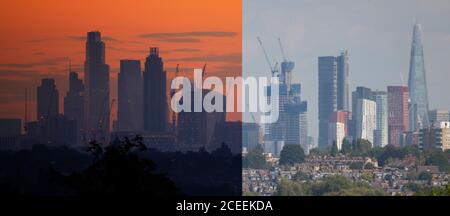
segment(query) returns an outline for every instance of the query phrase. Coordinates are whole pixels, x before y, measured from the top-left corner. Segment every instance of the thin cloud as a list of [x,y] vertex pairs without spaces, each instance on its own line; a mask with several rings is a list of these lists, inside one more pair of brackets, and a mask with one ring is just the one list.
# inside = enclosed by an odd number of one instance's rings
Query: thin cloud
[[45,42],[53,39],[49,38],[41,38],[39,39],[35,39],[25,40],[26,43],[38,43]]
[[30,68],[38,66],[53,66],[58,65],[63,62],[67,62],[68,61],[68,57],[58,57],[54,58],[48,58],[37,62],[29,63],[8,63],[0,64],[0,67],[15,68]]
[[157,40],[161,42],[178,43],[196,43],[201,42],[201,40],[196,38],[158,38]]
[[230,53],[232,54],[220,55],[208,55],[204,56],[188,57],[179,58],[167,59],[166,61],[188,62],[225,62],[240,63],[242,58],[242,54],[240,53]]
[[[122,41],[116,38],[109,36],[102,36],[102,40],[109,42],[114,42],[118,43],[122,42]],[[79,41],[84,41],[86,40],[86,36],[77,36],[71,35],[73,36],[66,36],[65,38],[67,39]]]
[[236,32],[218,31],[196,31],[194,32],[173,32],[155,33],[151,33],[138,35],[138,37],[145,38],[161,39],[166,38],[172,38],[201,37],[234,37],[238,34]]

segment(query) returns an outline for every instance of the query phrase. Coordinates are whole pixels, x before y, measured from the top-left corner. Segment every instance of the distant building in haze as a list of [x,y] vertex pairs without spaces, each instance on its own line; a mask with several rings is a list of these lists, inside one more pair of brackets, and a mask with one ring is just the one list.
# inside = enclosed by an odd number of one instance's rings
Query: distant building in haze
[[328,146],[328,142],[329,120],[333,112],[337,111],[337,66],[336,57],[332,56],[327,56],[323,57],[318,57],[318,78],[319,82],[318,87],[318,105],[319,131],[318,144],[319,148],[325,148]]
[[433,124],[437,126],[438,124],[439,126],[441,122],[445,122],[450,121],[450,114],[449,110],[438,110],[437,109],[429,111],[429,115],[430,125]]
[[163,60],[159,55],[159,49],[155,47],[150,48],[150,53],[145,62],[145,67],[143,75],[143,121],[145,131],[154,132],[163,132],[168,130],[168,105],[166,85],[166,73],[164,70]]
[[374,133],[376,129],[376,102],[372,100],[368,99],[357,99],[357,101],[356,110],[352,113],[356,113],[355,117],[356,127],[356,132],[355,137],[358,138],[367,140],[372,143],[372,147],[374,143]]
[[409,104],[408,106],[409,96],[408,87],[404,86],[388,86],[388,128],[389,144],[391,144],[398,147],[401,146],[401,142],[402,138],[404,132],[408,131],[409,119]]
[[110,114],[109,68],[109,67],[105,62],[105,43],[102,41],[100,32],[87,32],[85,60],[85,93],[84,97],[85,103],[84,115],[85,133],[92,139],[104,139],[109,136]]
[[0,119],[0,150],[18,150],[20,147],[20,140],[22,127],[21,126],[21,119]]
[[348,51],[344,50],[339,56],[324,56],[318,58],[319,84],[318,100],[319,102],[319,131],[318,144],[320,148],[325,148],[329,143],[329,121],[332,114],[336,111],[350,111],[349,102],[349,87],[348,78],[349,74]]
[[[202,98],[198,98],[194,97],[194,91],[191,92],[191,112],[181,111],[178,115],[178,142],[181,146],[179,148],[194,151],[196,151],[203,147],[207,150],[220,146],[220,143],[215,143],[212,141],[221,142],[224,141],[217,137],[222,137],[220,133],[225,133],[225,131],[217,131],[219,124],[225,123],[226,117],[226,112],[207,112],[204,109],[200,112],[194,112],[194,103],[201,103],[206,94],[211,93],[217,94],[218,96],[223,98],[224,110],[225,111],[226,97],[219,93],[204,89],[203,91],[196,89],[195,91],[202,91]],[[237,151],[240,152],[241,148]],[[241,134],[242,132],[242,126],[241,128]]]
[[120,60],[120,71],[118,75],[118,114],[117,131],[142,131],[143,127],[143,103],[142,105],[143,93],[140,60]]
[[388,135],[388,101],[387,92],[380,91],[376,91],[374,92],[373,93],[374,99],[376,103],[376,129],[374,133],[374,146],[380,147],[384,147],[385,145],[389,144]]
[[56,117],[59,113],[59,93],[57,89],[56,88],[55,79],[45,78],[41,80],[41,85],[37,87],[37,119],[38,121]]
[[64,98],[64,116],[69,120],[75,120],[77,127],[77,143],[81,142],[81,137],[84,130],[83,126],[84,114],[84,86],[82,80],[78,78],[78,73],[70,71],[69,76],[69,89],[66,94]]
[[419,135],[419,147],[424,150],[431,149],[439,149],[443,151],[449,150],[450,148],[450,122],[446,121],[448,122],[441,122],[439,125],[433,126],[426,128],[421,129]]
[[348,112],[342,111],[337,111],[332,114],[332,115],[329,122],[329,130],[328,135],[329,133],[329,138],[328,142],[330,146],[335,142],[339,150],[342,148],[342,144],[343,139],[347,136],[347,132]]
[[429,107],[428,102],[428,96],[424,58],[422,39],[422,29],[420,24],[414,23],[413,34],[411,48],[410,64],[408,84],[411,108],[410,107],[409,122],[409,128],[412,132],[420,129],[424,127],[428,127],[430,123],[428,116]]

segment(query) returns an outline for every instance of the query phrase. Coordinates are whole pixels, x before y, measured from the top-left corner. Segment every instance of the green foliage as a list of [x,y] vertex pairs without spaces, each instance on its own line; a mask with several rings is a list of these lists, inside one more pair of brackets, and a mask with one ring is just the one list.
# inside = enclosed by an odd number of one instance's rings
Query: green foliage
[[326,155],[328,154],[328,151],[326,149],[314,148],[310,150],[309,155],[313,156],[317,156]]
[[50,181],[66,186],[74,191],[77,195],[86,196],[133,196],[137,195],[156,196],[175,196],[180,195],[179,189],[175,187],[174,183],[163,174],[158,174],[155,170],[156,166],[153,161],[139,157],[138,153],[146,150],[145,146],[142,142],[142,137],[137,136],[131,140],[127,138],[108,147],[104,148],[100,143],[93,141],[89,143],[88,152],[92,153],[94,157],[94,163],[84,170],[80,172],[75,172],[67,176],[60,173],[54,169],[50,169]]
[[412,183],[407,185],[408,189],[409,189],[415,192],[414,195],[417,196],[450,196],[450,184],[446,185],[448,186],[436,187],[425,187],[415,184]]
[[304,184],[297,182],[285,179],[282,179],[278,187],[277,195],[280,196],[306,196],[310,195],[310,189],[308,184]]
[[420,180],[424,180],[429,181],[432,179],[432,174],[428,172],[422,172],[418,175],[418,179]]
[[279,185],[277,195],[282,196],[377,196],[386,195],[383,191],[376,189],[365,183],[359,182],[353,182],[342,176],[333,176],[325,178],[322,182],[311,182],[303,183],[296,181],[292,181],[283,179]]
[[442,152],[442,151],[438,149],[433,149],[435,150],[429,150],[425,152],[426,161],[425,159],[426,166],[427,165],[433,165],[438,166],[440,171],[443,172],[450,172],[450,164],[448,159],[448,155],[446,152]]
[[330,154],[333,156],[337,156],[338,152],[339,152],[336,141],[333,141],[333,143],[331,147]]
[[262,147],[258,145],[256,148],[250,150],[246,156],[242,158],[244,159],[243,160],[242,164],[244,168],[261,169],[266,169],[268,166],[268,164],[264,155],[263,156],[263,151]]
[[367,163],[366,165],[365,163],[364,169],[375,169],[375,166],[371,163]]
[[294,180],[299,181],[304,181],[312,179],[310,178],[312,177],[308,174],[303,172],[297,172],[295,176],[294,177],[293,176]]
[[362,162],[352,162],[351,164],[350,162],[349,168],[353,170],[359,170],[363,169],[364,163]]
[[292,165],[296,163],[300,163],[304,161],[305,157],[304,151],[301,147],[300,145],[285,145],[282,150],[280,154],[280,158],[279,163],[281,165]]
[[344,138],[342,143],[342,147],[341,152],[343,154],[350,154],[352,150],[352,145],[348,140]]

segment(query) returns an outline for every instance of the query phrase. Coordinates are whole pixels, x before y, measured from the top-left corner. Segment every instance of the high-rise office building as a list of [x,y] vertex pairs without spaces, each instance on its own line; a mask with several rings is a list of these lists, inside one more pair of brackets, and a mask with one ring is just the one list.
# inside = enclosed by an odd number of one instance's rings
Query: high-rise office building
[[389,143],[388,138],[388,103],[387,92],[381,91],[377,91],[373,92],[375,103],[376,101],[376,129],[374,135],[374,146],[381,147],[383,147]]
[[347,136],[347,128],[348,116],[348,112],[344,111],[337,111],[332,114],[332,115],[329,122],[329,134],[328,145],[332,145],[335,142],[339,150],[342,148],[342,143],[343,139]]
[[429,125],[428,110],[429,112],[428,97],[426,79],[426,73],[424,61],[424,57],[422,41],[422,29],[419,23],[414,24],[412,42],[409,75],[408,84],[411,108],[410,109],[410,113],[409,128],[412,132],[418,130],[423,127],[428,127]]
[[[226,118],[226,113],[224,112],[208,112],[203,109],[201,112],[189,112],[181,111],[178,115],[178,141],[181,145],[179,147],[186,150],[196,151],[203,147],[206,149],[212,149],[220,145],[221,140],[218,140],[217,137],[223,137],[221,133],[226,131],[217,131],[218,125],[225,122]],[[204,90],[197,89],[195,91],[202,91],[202,98],[198,98],[194,96],[194,91],[190,91],[191,97],[191,110],[194,111],[194,104],[202,103],[204,97],[209,93],[216,94],[216,98],[222,97],[225,112],[226,97],[219,93],[204,89]],[[242,137],[240,137],[240,144],[242,141]],[[242,126],[239,131],[242,132]],[[216,140],[216,144],[212,142]]]
[[109,70],[109,66],[105,62],[105,43],[102,41],[100,32],[94,32],[87,32],[85,64],[85,93],[84,97],[85,103],[84,116],[85,132],[91,139],[105,139],[109,136],[110,114]]
[[118,75],[118,118],[117,131],[141,131],[143,127],[143,103],[142,105],[143,93],[140,60],[120,60],[120,71]]
[[69,76],[69,89],[66,94],[64,98],[64,115],[68,120],[72,120],[76,122],[77,128],[77,144],[81,140],[82,130],[83,130],[84,106],[84,86],[82,80],[78,78],[78,73],[70,71]]
[[318,139],[320,148],[323,148],[329,145],[329,138],[328,134],[329,128],[329,121],[332,114],[336,111],[350,111],[349,102],[349,87],[348,78],[349,74],[348,51],[344,50],[339,56],[324,56],[318,58],[319,82],[319,94],[318,98],[319,104],[319,135]]
[[364,139],[367,140],[372,143],[372,147],[373,146],[374,140],[374,133],[376,129],[376,102],[372,100],[368,99],[357,99],[356,108],[355,112],[352,113],[356,113],[355,118],[356,125],[355,130],[356,128],[356,135],[355,133],[356,138]]
[[143,75],[143,100],[144,108],[143,112],[144,130],[151,132],[162,132],[167,131],[168,119],[168,105],[166,87],[166,73],[164,70],[163,61],[159,54],[159,49],[155,47],[150,48],[150,53],[145,62],[145,67]]
[[0,119],[0,150],[18,150],[20,147],[21,129],[22,131],[21,123],[21,119]]
[[402,138],[404,132],[408,131],[409,119],[409,104],[408,106],[409,96],[408,87],[404,86],[388,86],[388,128],[389,144],[400,147]]
[[352,92],[352,115],[351,119],[353,119],[349,122],[349,126],[348,135],[351,137],[359,138],[357,136],[356,128],[357,130],[357,116],[362,114],[358,113],[357,106],[358,100],[361,99],[374,100],[373,95],[373,93],[371,89],[366,87],[358,86],[355,91]]
[[[292,71],[295,65],[294,62],[287,61],[283,61],[281,65],[280,82],[279,88],[278,103],[279,116],[277,121],[269,125],[268,129],[268,133],[264,139],[270,143],[278,143],[282,142],[285,144],[299,145],[306,151],[308,151],[307,138],[308,131],[307,130],[307,101],[301,101],[301,83],[292,83]],[[269,101],[273,100],[270,94],[270,86],[267,89],[268,96],[267,100]]]
[[349,85],[348,81],[349,71],[349,64],[348,51],[346,50],[341,53],[341,55],[336,57],[337,65],[337,110],[351,111],[349,109]]
[[449,150],[450,148],[450,122],[446,121],[448,122],[440,122],[440,124],[421,129],[419,133],[419,147],[424,150],[429,149],[439,149],[443,151]]
[[318,57],[318,82],[319,80],[318,89],[318,105],[319,131],[318,144],[320,148],[326,148],[328,145],[328,136],[329,120],[333,112],[337,111],[337,66],[336,57],[332,56],[327,56],[323,57]]
[[448,110],[440,110],[437,109],[429,111],[429,114],[430,126],[433,124],[437,126],[438,124],[439,126],[441,122],[445,122],[450,121],[450,111]]
[[56,117],[59,113],[59,93],[57,89],[56,88],[55,80],[53,79],[45,78],[41,80],[41,85],[37,87],[37,119],[38,121],[45,120],[47,119]]

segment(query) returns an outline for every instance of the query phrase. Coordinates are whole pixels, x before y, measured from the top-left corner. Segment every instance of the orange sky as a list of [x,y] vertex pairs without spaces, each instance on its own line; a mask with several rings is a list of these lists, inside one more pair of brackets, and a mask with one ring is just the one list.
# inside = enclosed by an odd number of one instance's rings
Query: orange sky
[[[200,68],[207,62],[207,75],[236,76],[241,75],[242,21],[241,0],[126,0],[117,1],[107,0],[79,0],[75,1],[41,0],[2,0],[0,4],[0,61],[0,118],[9,117],[24,118],[24,89],[29,88],[29,120],[35,119],[35,90],[43,77],[55,78],[60,97],[60,112],[62,112],[63,98],[67,91],[68,79],[68,59],[71,59],[73,69],[83,76],[83,67],[85,43],[83,38],[87,31],[99,30],[106,44],[106,62],[110,65],[111,81],[111,98],[117,98],[117,77],[120,59],[141,59],[141,65],[148,54],[148,48],[152,46],[160,47],[160,52],[169,76],[174,72],[174,68],[178,62],[183,73],[191,73],[193,67]],[[233,120],[240,119],[239,115],[231,115],[228,119]]]

